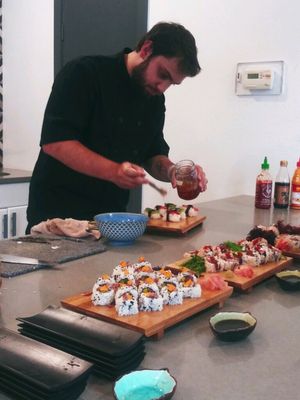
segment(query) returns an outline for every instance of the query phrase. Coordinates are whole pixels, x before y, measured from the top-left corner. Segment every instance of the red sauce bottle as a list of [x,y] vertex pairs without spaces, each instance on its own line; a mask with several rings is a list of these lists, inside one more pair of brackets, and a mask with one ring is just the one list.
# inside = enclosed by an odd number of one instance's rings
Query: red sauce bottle
[[198,179],[197,173],[194,162],[190,160],[183,160],[178,162],[175,166],[175,175],[177,187],[178,196],[182,199],[187,200],[191,200],[196,198],[200,192],[199,184]]
[[265,156],[263,164],[261,166],[261,171],[257,177],[256,180],[255,208],[259,208],[264,209],[268,209],[271,207],[272,199],[272,178],[269,172],[269,165],[266,157]]
[[290,207],[293,209],[300,210],[300,157],[299,160],[297,163],[297,167],[294,172],[292,180],[291,200]]

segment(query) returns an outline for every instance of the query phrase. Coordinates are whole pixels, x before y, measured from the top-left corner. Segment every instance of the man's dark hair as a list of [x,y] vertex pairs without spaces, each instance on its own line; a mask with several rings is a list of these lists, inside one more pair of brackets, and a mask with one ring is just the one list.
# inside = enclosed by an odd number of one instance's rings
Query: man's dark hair
[[136,51],[140,51],[145,41],[150,40],[152,43],[152,52],[151,57],[161,55],[168,58],[177,57],[179,60],[179,67],[181,72],[186,75],[192,77],[198,74],[201,70],[197,57],[197,49],[194,37],[183,25],[171,22],[160,22],[153,26],[141,39],[136,47]]

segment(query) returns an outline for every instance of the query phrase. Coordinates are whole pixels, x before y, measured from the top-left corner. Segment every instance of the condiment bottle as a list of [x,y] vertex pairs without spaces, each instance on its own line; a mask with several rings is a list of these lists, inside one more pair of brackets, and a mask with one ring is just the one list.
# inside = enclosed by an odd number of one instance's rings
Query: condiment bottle
[[297,161],[297,166],[294,172],[292,180],[291,197],[291,201],[290,206],[291,208],[300,210],[300,157],[298,163]]
[[269,165],[266,157],[265,156],[264,161],[261,165],[261,171],[258,175],[256,179],[256,186],[255,203],[255,207],[258,208],[264,209],[268,209],[271,207],[272,197],[272,178],[269,172]]
[[175,168],[175,173],[176,183],[178,195],[181,199],[187,200],[191,200],[197,197],[200,191],[197,173],[194,162],[190,160],[183,160],[176,163]]
[[290,184],[290,179],[287,167],[288,163],[286,160],[281,160],[280,163],[280,168],[277,175],[275,180],[274,197],[274,207],[279,208],[288,208],[289,204]]

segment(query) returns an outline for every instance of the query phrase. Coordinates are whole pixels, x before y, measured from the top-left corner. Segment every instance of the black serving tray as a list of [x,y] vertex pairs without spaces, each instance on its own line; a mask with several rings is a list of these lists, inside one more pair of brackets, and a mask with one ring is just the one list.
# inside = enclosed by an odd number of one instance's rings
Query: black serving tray
[[118,358],[134,349],[139,343],[143,342],[143,336],[141,333],[132,331],[127,328],[123,327],[77,313],[63,308],[52,306],[48,306],[45,310],[38,314],[30,317],[16,318],[19,321],[35,327],[42,328],[47,331],[67,340],[76,343],[80,346],[84,344],[87,348],[92,349],[99,355],[108,356],[111,360],[113,357]]
[[3,375],[0,371],[0,390],[5,393],[13,397],[13,399],[48,400],[70,400],[77,399],[80,395],[85,389],[87,381],[75,385],[76,387],[69,388],[59,393],[55,392],[50,393],[38,390],[36,388],[29,386],[25,383],[13,378],[14,377]]
[[5,328],[0,328],[0,372],[3,376],[10,376],[15,379],[25,380],[30,385],[38,391],[40,391],[51,394],[61,392],[66,389],[74,388],[77,383],[81,383],[88,378],[93,365],[86,361],[71,355],[52,347],[21,335]]
[[88,354],[82,349],[60,341],[53,338],[45,337],[42,332],[33,329],[33,330],[23,326],[20,330],[19,328],[20,333],[24,335],[40,341],[49,345],[60,349],[64,351],[77,356],[93,363],[94,365],[93,371],[100,373],[108,377],[114,377],[118,376],[123,373],[127,372],[137,367],[143,359],[145,355],[144,346],[139,346],[139,349],[134,351],[130,352],[127,359],[119,362],[118,360],[114,359],[114,362],[109,362],[109,361],[98,358],[94,355]]
[[84,355],[84,359],[95,363],[99,362],[113,368],[117,365],[122,365],[131,361],[136,356],[144,352],[145,348],[144,341],[139,341],[137,345],[125,354],[119,357],[112,357],[108,354],[103,354],[92,348],[87,347],[81,342],[79,346],[77,342],[63,338],[59,335],[39,327],[24,323],[20,323],[18,326],[19,332],[24,335],[43,342],[80,357]]

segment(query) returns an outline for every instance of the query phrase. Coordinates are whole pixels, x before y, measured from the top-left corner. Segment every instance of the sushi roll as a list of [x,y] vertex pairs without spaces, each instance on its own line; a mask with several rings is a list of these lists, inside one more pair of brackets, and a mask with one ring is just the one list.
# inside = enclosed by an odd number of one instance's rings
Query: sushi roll
[[124,276],[124,274],[132,274],[134,273],[134,269],[132,265],[128,262],[126,261],[122,261],[115,267],[114,268],[112,274],[113,279],[117,282],[120,280],[119,275]]
[[122,271],[114,277],[116,283],[124,283],[129,285],[130,286],[134,285],[135,283],[135,277],[134,273],[127,269],[125,269]]
[[199,209],[196,207],[192,205],[184,205],[181,207],[185,209],[185,213],[187,217],[193,217],[198,215],[199,213]]
[[256,266],[260,265],[261,261],[261,259],[260,254],[251,250],[246,250],[242,255],[242,264],[247,264],[251,266]]
[[154,209],[148,207],[144,209],[143,214],[147,216],[148,217],[150,217],[152,211],[154,211]]
[[140,311],[161,311],[163,308],[163,299],[161,295],[160,294],[159,289],[156,283],[155,284],[153,280],[153,283],[147,284],[149,283],[143,283],[139,286],[138,290],[139,296],[138,302]]
[[187,217],[185,211],[185,209],[183,208],[178,208],[175,210],[179,213],[180,217],[181,220],[185,220]]
[[178,282],[183,294],[183,298],[196,298],[201,297],[201,287],[199,283],[198,282],[197,277],[193,274],[192,273],[183,271],[184,272],[179,273],[178,276]]
[[109,275],[105,274],[101,276],[100,276],[97,280],[93,287],[92,292],[91,300],[94,305],[109,305],[113,303],[115,294],[114,285],[113,281]]
[[159,211],[160,215],[163,220],[166,220],[167,216],[167,208],[164,204],[164,206],[162,205],[158,205],[154,208]]
[[217,258],[213,256],[206,256],[205,258],[204,256],[206,272],[208,272],[212,273],[217,272],[221,270],[221,267],[218,262]]
[[180,222],[181,219],[180,214],[179,212],[175,210],[170,210],[172,211],[168,211],[167,217],[167,221],[172,222]]
[[132,287],[122,287],[117,290],[115,297],[115,307],[118,314],[118,315],[122,316],[133,315],[138,313],[139,312],[138,308],[138,304],[137,297],[138,299],[138,294],[136,289]]
[[159,287],[160,286],[165,282],[177,282],[177,277],[173,274],[171,270],[165,269],[163,268],[157,271],[156,272],[156,278],[158,282]]
[[142,256],[140,258],[139,256],[138,262],[133,264],[132,266],[135,273],[139,271],[140,269],[144,267],[150,267],[148,268],[152,270],[152,264],[148,261]]
[[161,219],[161,215],[159,211],[159,210],[154,209],[154,210],[151,211],[149,217],[150,219],[154,219],[156,220]]
[[182,304],[183,302],[183,294],[182,290],[179,286],[179,283],[175,281],[174,282],[166,281],[161,284],[160,291],[161,295],[163,298],[163,303],[167,305],[175,305]]

